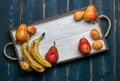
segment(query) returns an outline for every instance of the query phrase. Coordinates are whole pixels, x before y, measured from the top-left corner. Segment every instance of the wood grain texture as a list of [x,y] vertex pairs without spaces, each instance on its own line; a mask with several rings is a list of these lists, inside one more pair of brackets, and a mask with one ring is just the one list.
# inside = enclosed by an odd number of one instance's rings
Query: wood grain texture
[[[67,1],[65,0],[45,0],[45,18],[55,15],[61,14],[67,12],[67,8],[66,10],[67,5]],[[45,81],[67,81],[67,74],[66,76],[67,72],[66,69],[67,65],[65,64],[63,65],[55,66],[51,69],[49,69],[49,70],[45,72]],[[52,32],[54,32],[53,30]]]
[[89,0],[69,0],[70,4],[69,2],[70,5],[69,6],[70,9],[68,10],[73,10],[86,7],[87,6],[91,3],[90,2]]
[[27,24],[34,21],[38,20],[43,19],[43,0],[21,0],[22,3],[21,6],[22,17],[21,15],[22,19],[22,23],[26,23]]
[[[101,54],[101,55],[92,58],[92,81],[114,81],[114,48],[113,50],[114,46],[114,42],[115,44],[114,37],[114,33],[115,35],[114,30],[113,15],[114,15],[113,12],[113,7],[114,5],[112,0],[111,1],[109,0],[109,4],[105,4],[108,3],[108,0],[104,1],[105,0],[98,0],[100,1],[95,0],[97,1],[93,0],[95,1],[93,2],[95,5],[97,9],[99,14],[104,14],[108,16],[111,20],[112,25],[111,30],[107,38],[106,38],[108,43],[109,49],[109,51],[102,53]],[[101,19],[103,29],[104,33],[107,31],[107,26],[108,26],[107,22],[103,19]]]
[[67,1],[65,0],[45,0],[45,15],[46,19],[47,17],[59,14],[65,13],[67,11],[66,6],[67,8]]
[[[13,27],[17,27],[20,23],[28,23],[41,19],[49,17],[55,15],[65,13],[65,12],[85,7],[89,4],[89,0],[0,0],[0,20],[1,18],[0,25],[0,52],[0,81],[119,81],[120,79],[120,59],[119,61],[120,55],[120,41],[119,43],[120,37],[120,19],[119,15],[120,11],[120,1],[118,0],[92,0],[93,4],[95,5],[97,9],[99,14],[104,14],[111,18],[112,23],[112,27],[108,37],[106,38],[108,43],[109,49],[109,51],[102,53],[100,53],[100,55],[93,56],[88,58],[75,60],[70,62],[65,63],[55,66],[51,69],[47,69],[44,73],[38,73],[34,71],[29,73],[23,76],[17,62],[11,61],[4,57],[3,52],[3,48],[6,43],[11,41],[11,39],[9,33],[9,29]],[[107,29],[107,24],[106,20],[102,19],[101,19],[104,32],[105,33]],[[7,48],[7,52],[11,55],[15,57],[14,53],[14,48],[10,46],[8,50]],[[69,5],[66,5],[68,1]]]
[[[87,58],[83,59],[77,60],[70,64],[68,68],[69,68],[68,80],[71,81],[89,81],[90,79],[90,58]],[[88,5],[89,5],[89,0],[70,0],[69,10],[73,10],[85,7]]]
[[119,17],[120,9],[120,1],[118,0],[116,0],[115,3],[116,4],[115,7],[116,12],[115,13],[115,19],[117,20],[114,20],[116,28],[116,38],[115,36],[116,48],[115,46],[116,50],[116,64],[114,65],[116,65],[115,69],[115,73],[116,77],[115,75],[115,80],[118,81],[120,80],[120,15]]
[[[21,10],[20,8],[21,14],[21,23],[26,23],[27,24],[33,22],[37,20],[43,19],[43,0],[21,0]],[[44,79],[44,74],[42,73],[38,73],[33,71],[33,73],[32,71],[29,75],[29,72],[27,76],[27,73],[24,77],[24,74],[22,78],[21,76],[21,81],[43,81]]]
[[[15,79],[11,78],[15,76],[17,81],[19,81],[19,75],[20,71],[19,70],[18,63],[16,62],[11,61],[4,57],[3,52],[3,48],[5,44],[11,41],[9,33],[9,29],[16,26],[20,24],[19,16],[20,14],[19,15],[20,11],[19,12],[20,8],[19,10],[20,6],[19,8],[20,3],[19,5],[19,0],[15,1],[13,0],[9,0],[11,1],[0,1],[0,13],[1,11],[0,16],[0,20],[1,18],[0,25],[0,29],[1,27],[0,32],[0,42],[1,40],[0,45],[0,81],[12,81]],[[11,47],[12,48],[7,50],[7,51],[11,56],[15,56],[14,49]]]
[[[10,28],[17,27],[20,23],[20,3],[19,5],[20,1],[21,0],[15,1],[16,0],[11,0],[10,2],[9,0],[9,5],[10,9],[8,13],[9,13],[9,19],[10,21],[9,26]],[[15,76],[17,81],[20,81],[20,76],[19,78],[21,71],[20,73],[20,69],[17,61],[15,62],[11,61],[8,65],[8,66],[9,80],[12,81],[15,79],[15,77],[14,79]],[[15,54],[14,50],[13,52],[14,48],[13,45],[11,50],[13,51],[8,52],[9,53],[13,55]]]

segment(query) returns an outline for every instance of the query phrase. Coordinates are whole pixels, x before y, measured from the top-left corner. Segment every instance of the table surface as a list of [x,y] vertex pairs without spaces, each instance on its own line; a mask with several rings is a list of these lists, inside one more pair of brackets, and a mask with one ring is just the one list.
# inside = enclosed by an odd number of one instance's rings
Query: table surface
[[[44,19],[48,17],[61,14],[70,11],[88,6],[90,1],[88,0],[0,0],[0,29],[0,57],[0,81],[119,81],[120,79],[120,41],[120,22],[120,15],[119,17],[120,9],[120,0],[92,0],[92,2],[96,7],[99,15],[104,14],[108,16],[111,20],[112,26],[111,25],[111,30],[109,34],[106,38],[107,42],[108,42],[109,50],[107,51],[94,56],[89,57],[72,61],[65,63],[57,65],[47,70],[43,73],[38,73],[34,71],[26,74],[22,75],[17,61],[11,61],[4,57],[3,52],[3,48],[5,44],[12,41],[10,37],[10,32],[9,32],[11,28],[16,27],[22,23],[26,23],[26,24],[34,21]],[[105,20],[101,19],[104,34],[107,30],[108,23]],[[10,55],[15,57],[15,53],[14,48],[12,45],[7,51]]]

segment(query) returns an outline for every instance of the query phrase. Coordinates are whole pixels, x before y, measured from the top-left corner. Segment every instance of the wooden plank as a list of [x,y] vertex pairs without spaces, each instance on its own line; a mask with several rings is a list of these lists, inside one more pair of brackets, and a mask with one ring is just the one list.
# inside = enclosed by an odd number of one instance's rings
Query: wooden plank
[[28,23],[38,20],[43,19],[43,0],[21,0],[23,4],[20,6],[22,6],[21,9],[22,19],[22,23]]
[[[31,22],[33,22],[37,20],[43,19],[43,0],[21,0],[21,4],[22,2],[21,7],[21,23],[26,23],[27,24]],[[43,78],[44,74],[42,73],[37,73],[36,71],[32,71],[34,72],[31,72],[25,75],[25,77],[23,74],[23,78],[22,76],[21,81],[43,81],[44,77]]]
[[116,60],[115,67],[116,65],[115,69],[115,73],[116,77],[115,75],[115,80],[118,81],[120,80],[120,41],[119,43],[120,39],[120,15],[119,17],[120,13],[119,15],[120,11],[120,1],[118,0],[116,0],[115,3],[115,11],[116,9],[115,16],[116,21],[115,19],[114,21],[115,25],[116,29],[115,28],[116,32],[115,30],[116,34],[115,40],[116,38],[115,43],[116,41],[115,45],[116,44],[115,50],[116,48],[116,57],[115,62]]
[[[20,1],[21,0],[16,1],[13,0],[9,1],[10,7],[10,11],[9,9],[10,13],[9,11],[10,17],[10,28],[18,26],[20,23],[20,3],[19,5]],[[15,79],[19,81],[20,81],[20,76],[19,78],[20,74],[20,69],[17,61],[15,62],[10,62],[9,66],[8,67],[10,71],[9,75],[10,77],[10,81]],[[14,49],[15,48],[11,49],[14,50]],[[15,53],[16,52],[13,53],[14,55]],[[9,53],[11,54],[12,52]],[[12,20],[13,20],[13,21],[12,22]]]
[[[20,10],[19,5],[19,0],[16,1],[12,0],[8,1],[2,0],[0,2],[0,13],[1,11],[0,15],[0,19],[2,19],[0,22],[0,27],[2,27],[2,29],[0,31],[0,42],[1,40],[0,45],[0,54],[1,52],[0,56],[0,60],[1,58],[0,63],[0,81],[11,81],[11,80],[13,81],[15,79],[15,80],[19,81],[20,77],[19,79],[19,69],[17,61],[15,62],[11,61],[4,57],[3,52],[3,48],[5,44],[11,41],[11,39],[9,33],[9,29],[16,26],[20,23],[19,17],[20,13],[19,15]],[[9,46],[9,49],[6,51],[12,56],[16,56],[14,55],[15,53],[13,47],[10,48]],[[11,77],[14,77],[14,79],[13,78]]]
[[[115,44],[114,37],[114,33],[115,35],[114,30],[113,15],[114,15],[113,12],[114,8],[113,10],[114,3],[113,5],[113,0],[107,1],[103,0],[97,1],[93,0],[95,1],[93,2],[97,8],[99,14],[103,14],[107,15],[111,20],[112,24],[111,32],[110,30],[109,36],[107,36],[107,39],[106,37],[108,43],[109,49],[109,51],[103,53],[99,53],[102,55],[97,56],[92,58],[92,81],[114,81],[114,48],[113,50],[114,46],[114,42]],[[107,26],[108,26],[107,22],[102,19],[101,18],[102,22],[103,30],[105,33],[107,30]]]
[[65,13],[67,11],[66,7],[67,9],[67,4],[66,6],[67,2],[66,0],[45,0],[45,15],[46,19],[47,17],[59,14]]
[[[69,63],[68,72],[68,80],[71,81],[89,81],[90,79],[90,58],[86,58],[84,59],[78,60],[80,59],[73,61],[70,65]],[[73,10],[85,7],[89,4],[89,0],[70,0],[69,10]]]
[[[105,0],[107,1],[103,0],[96,1],[98,0],[93,0],[93,2],[96,6],[98,10],[99,14],[105,14],[111,18],[112,24],[112,28],[109,35],[106,39],[107,39],[110,50],[100,54],[102,55],[93,56],[91,63],[92,67],[92,73],[89,72],[91,72],[90,67],[91,69],[89,62],[90,64],[90,60],[91,59],[87,58],[81,60],[77,60],[63,64],[59,65],[45,71],[47,72],[43,73],[39,73],[33,72],[29,74],[22,76],[21,76],[19,67],[17,62],[10,61],[5,58],[3,54],[3,47],[7,42],[11,41],[11,38],[9,36],[9,30],[11,27],[15,27],[19,25],[21,21],[23,23],[28,23],[43,18],[43,1],[41,0],[8,0],[10,1],[1,0],[0,3],[0,19],[2,19],[0,22],[0,27],[2,28],[0,31],[0,57],[0,81],[47,81],[68,81],[66,80],[73,81],[90,81],[88,80],[95,81],[115,81],[113,80],[119,81],[120,75],[120,64],[119,57],[120,59],[119,50],[120,45],[119,40],[120,40],[119,33],[120,30],[119,25],[120,27],[119,23],[120,19],[119,14],[120,9],[119,8],[120,1],[118,0],[109,0],[111,1]],[[67,7],[66,2],[68,1],[69,3],[69,0],[46,0],[46,4],[45,15],[47,17],[54,15],[63,13],[67,11],[66,8]],[[90,1],[86,0],[70,0],[69,6],[70,6],[68,10],[72,10],[84,7],[88,5]],[[102,21],[104,32],[107,30],[107,22],[103,20]],[[13,56],[15,56],[14,53],[13,47],[9,50],[7,51]],[[116,5],[116,14],[114,15],[114,1]],[[20,6],[21,2],[20,1],[24,2],[23,3],[22,5],[23,9],[21,9],[22,11],[20,12]],[[114,16],[118,20],[114,21]],[[22,17],[20,19],[20,13],[22,14]],[[115,33],[116,32],[116,37],[114,37],[115,35]],[[115,30],[115,26],[116,27],[116,31]],[[116,45],[116,46],[114,45],[115,43]],[[116,58],[116,59],[113,58],[117,57]],[[116,62],[116,64],[113,63]],[[89,77],[92,76],[92,78]]]
[[[45,0],[45,18],[55,15],[64,13],[68,10],[66,8],[67,6],[67,1],[65,0]],[[50,69],[45,72],[45,81],[67,81],[67,77],[66,72],[67,74],[66,68],[66,64],[63,65],[55,66],[54,67]]]
[[90,2],[89,0],[68,0],[70,1],[69,5],[70,3],[69,7],[70,9],[68,10],[73,10],[86,7],[87,6],[91,3]]

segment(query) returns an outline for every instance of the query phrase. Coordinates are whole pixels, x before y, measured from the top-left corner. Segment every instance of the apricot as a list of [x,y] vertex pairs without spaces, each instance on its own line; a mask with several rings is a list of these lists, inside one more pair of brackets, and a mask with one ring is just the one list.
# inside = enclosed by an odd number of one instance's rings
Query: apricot
[[97,40],[101,38],[100,36],[100,32],[96,29],[92,29],[90,33],[90,35],[93,40]]
[[84,12],[82,11],[76,11],[74,14],[74,19],[77,21],[81,20],[83,17]]
[[37,29],[35,28],[37,27],[32,26],[28,26],[27,29],[28,33],[33,34],[35,34]]
[[92,44],[93,49],[98,50],[100,50],[103,46],[102,41],[101,43],[98,39],[96,42],[95,40]]
[[21,64],[21,68],[25,71],[29,70],[30,68],[29,64],[26,62],[22,62]]

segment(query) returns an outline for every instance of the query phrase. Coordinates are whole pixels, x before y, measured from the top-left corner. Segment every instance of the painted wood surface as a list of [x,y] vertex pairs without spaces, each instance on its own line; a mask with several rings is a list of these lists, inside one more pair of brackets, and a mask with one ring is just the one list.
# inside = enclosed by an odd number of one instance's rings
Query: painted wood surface
[[[15,27],[16,27],[21,23],[28,23],[41,19],[49,17],[55,15],[60,14],[87,6],[88,4],[89,6],[89,0],[6,0],[0,0],[0,29],[0,57],[0,81],[119,81],[120,79],[120,53],[119,55],[120,49],[120,41],[119,43],[120,37],[120,15],[119,17],[120,9],[120,1],[118,0],[92,0],[93,4],[95,5],[97,9],[99,14],[104,14],[110,17],[112,23],[112,27],[108,37],[106,38],[109,46],[109,51],[102,53],[98,55],[87,58],[81,59],[76,60],[62,64],[55,66],[52,68],[43,73],[31,72],[27,74],[23,75],[22,74],[17,62],[9,60],[3,56],[3,48],[6,43],[11,42],[11,39],[9,33],[10,28]],[[7,52],[11,55],[15,57],[14,47],[12,46],[7,49]],[[103,28],[105,33],[107,29],[107,23],[105,20],[101,19]]]
[[115,46],[114,44],[115,48],[114,46],[115,51],[114,55],[115,54],[114,64],[115,68],[114,72],[115,70],[115,80],[118,81],[120,80],[120,58],[119,60],[120,54],[120,41],[119,43],[120,39],[120,31],[119,33],[120,29],[120,22],[119,24],[120,20],[119,14],[120,12],[120,1],[115,1],[115,5],[116,3],[115,8],[114,22],[114,28],[115,26],[114,32],[116,32],[115,35],[114,39],[115,41]]

